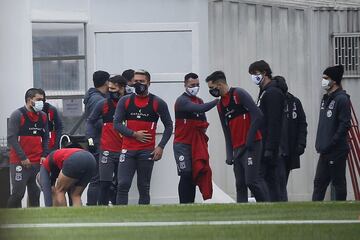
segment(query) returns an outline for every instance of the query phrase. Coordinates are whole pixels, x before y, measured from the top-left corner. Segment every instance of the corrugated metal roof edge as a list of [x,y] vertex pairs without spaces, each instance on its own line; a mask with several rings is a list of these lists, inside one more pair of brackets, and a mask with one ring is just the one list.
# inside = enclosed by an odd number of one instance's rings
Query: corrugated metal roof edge
[[351,2],[349,4],[349,1],[344,2],[334,1],[286,1],[288,0],[281,1],[259,0],[209,0],[209,2],[230,2],[250,4],[259,4],[265,6],[291,7],[300,8],[304,9],[307,8],[311,8],[322,11],[339,10],[339,11],[350,10],[359,11],[360,9],[360,0]]

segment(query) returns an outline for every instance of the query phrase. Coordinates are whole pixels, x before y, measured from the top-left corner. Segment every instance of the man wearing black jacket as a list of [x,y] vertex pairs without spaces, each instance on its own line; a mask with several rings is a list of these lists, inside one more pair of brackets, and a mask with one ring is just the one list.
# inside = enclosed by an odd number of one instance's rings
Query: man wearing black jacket
[[[89,117],[98,102],[104,100],[108,95],[108,82],[110,75],[108,72],[99,70],[93,73],[93,79],[94,87],[89,88],[85,95],[84,99],[86,122],[85,126],[86,130],[85,134],[88,140],[89,148],[89,152],[93,153],[98,165],[99,153],[99,148],[101,135],[102,125],[102,120],[100,119],[93,125],[95,128],[95,138],[91,138],[92,134],[87,131],[91,128],[87,125],[89,125]],[[100,184],[98,170],[94,177],[90,181],[87,193],[87,205],[97,205],[99,200],[100,190]]]
[[267,184],[270,196],[270,201],[280,201],[280,194],[279,181],[277,176],[278,156],[278,151],[280,143],[282,124],[282,120],[284,104],[284,95],[279,87],[277,87],[277,83],[271,80],[272,78],[272,72],[270,66],[263,60],[252,63],[249,67],[249,73],[251,74],[251,78],[254,83],[259,86],[260,90],[257,102],[257,104],[263,113],[264,117],[264,122],[261,128],[261,133],[263,137],[263,148],[261,173]]
[[289,176],[291,170],[300,168],[300,156],[304,153],[306,145],[307,127],[306,116],[300,100],[292,94],[288,92],[288,88],[285,79],[280,76],[275,76],[273,80],[283,92],[285,96],[285,100],[283,118],[283,122],[279,153],[279,163],[278,172],[280,191],[280,201],[288,201],[287,190],[287,184]]
[[341,82],[344,69],[341,65],[327,68],[323,73],[322,86],[326,93],[322,98],[319,119],[316,141],[316,150],[320,155],[316,171],[314,182],[314,189],[312,199],[314,201],[323,201],[327,187],[331,181],[335,189],[335,200],[346,200],[347,193],[346,184],[346,159],[349,152],[349,147],[347,139],[348,131],[350,127],[351,112],[350,107],[350,96],[342,88]]

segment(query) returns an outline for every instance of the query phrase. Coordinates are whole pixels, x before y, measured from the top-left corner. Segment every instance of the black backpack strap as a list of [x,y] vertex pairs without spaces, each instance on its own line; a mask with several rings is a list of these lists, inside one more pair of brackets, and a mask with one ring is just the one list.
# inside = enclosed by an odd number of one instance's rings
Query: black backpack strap
[[43,108],[43,110],[42,111],[46,113],[47,115],[50,107],[50,104],[46,102],[45,101]]

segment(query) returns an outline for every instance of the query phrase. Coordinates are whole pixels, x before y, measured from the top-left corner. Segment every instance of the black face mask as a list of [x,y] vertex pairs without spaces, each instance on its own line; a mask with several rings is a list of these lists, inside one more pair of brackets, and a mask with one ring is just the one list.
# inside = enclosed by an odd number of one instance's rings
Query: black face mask
[[220,90],[216,88],[212,88],[214,89],[210,89],[209,92],[212,96],[217,97],[221,96],[220,95]]
[[148,85],[137,82],[137,84],[136,82],[133,86],[135,89],[135,93],[139,95],[140,95],[144,94],[147,90],[148,89]]
[[110,98],[114,100],[116,100],[120,99],[121,96],[119,92],[109,92]]

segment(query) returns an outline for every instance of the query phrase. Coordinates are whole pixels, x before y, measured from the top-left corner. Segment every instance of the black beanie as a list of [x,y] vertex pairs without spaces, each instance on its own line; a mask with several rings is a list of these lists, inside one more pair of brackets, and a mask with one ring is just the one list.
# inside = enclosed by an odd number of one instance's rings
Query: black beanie
[[103,86],[106,82],[107,81],[109,80],[110,76],[110,74],[108,72],[99,70],[99,71],[94,72],[93,77],[93,81],[95,89],[96,88]]
[[341,65],[335,65],[337,66],[329,67],[322,73],[325,75],[326,75],[336,82],[338,85],[341,82],[344,71],[344,67]]

